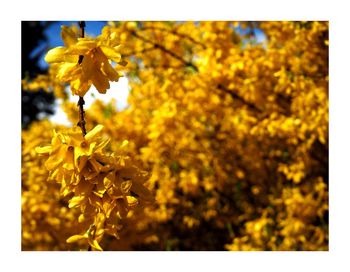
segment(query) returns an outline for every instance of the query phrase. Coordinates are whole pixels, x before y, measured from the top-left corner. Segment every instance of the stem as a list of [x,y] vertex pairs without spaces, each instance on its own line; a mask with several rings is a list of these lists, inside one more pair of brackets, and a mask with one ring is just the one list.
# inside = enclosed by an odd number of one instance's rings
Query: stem
[[[79,100],[77,104],[79,108],[79,121],[77,125],[81,127],[82,133],[84,137],[87,134],[85,126],[86,122],[85,121],[85,114],[83,104],[84,106],[85,102],[82,96],[79,96]],[[85,29],[85,22],[83,21],[79,21],[80,33],[80,35],[83,39],[85,35],[84,27]],[[79,66],[82,63],[84,56],[80,54],[78,62]]]
[[85,121],[85,114],[83,106],[85,103],[83,97],[79,96],[79,100],[77,104],[79,108],[79,119],[78,126],[80,126],[82,131],[83,136],[85,136],[87,134],[85,126],[86,122]]

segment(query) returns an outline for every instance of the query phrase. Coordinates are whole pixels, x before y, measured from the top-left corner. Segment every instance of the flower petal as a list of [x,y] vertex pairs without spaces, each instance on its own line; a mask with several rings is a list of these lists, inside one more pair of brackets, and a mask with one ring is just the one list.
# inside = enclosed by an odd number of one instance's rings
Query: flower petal
[[121,187],[120,188],[122,192],[122,193],[127,194],[129,193],[130,189],[132,186],[132,181],[130,180],[126,181],[125,181],[121,183]]
[[63,162],[64,158],[59,158],[56,156],[50,156],[46,162],[45,161],[45,166],[47,169],[47,170],[51,171],[55,169]]
[[98,125],[96,126],[90,131],[85,135],[85,139],[90,142],[91,141],[95,139],[97,135],[101,132],[104,127],[103,125]]
[[119,77],[119,75],[117,71],[113,68],[109,62],[103,62],[101,66],[101,71],[108,77],[110,81],[118,81]]
[[77,39],[76,35],[72,29],[66,26],[61,26],[61,36],[64,43],[66,47],[69,47],[77,43],[78,40]]
[[87,239],[87,234],[85,235],[74,235],[70,237],[65,241],[68,243],[73,243],[83,239]]
[[88,200],[86,199],[85,195],[81,195],[83,196],[74,196],[71,200],[70,198],[68,207],[71,208],[76,207],[80,205],[84,202]]
[[103,45],[99,47],[102,51],[104,55],[106,55],[108,59],[111,59],[116,62],[120,62],[121,60],[121,55],[115,48],[107,46],[103,46]]
[[57,75],[58,78],[64,81],[69,81],[81,73],[81,67],[76,63],[62,63],[64,64],[60,65]]
[[93,240],[89,239],[88,241],[91,247],[100,251],[104,251],[103,250],[96,240]]
[[65,60],[65,58],[66,48],[62,47],[57,47],[48,51],[48,52],[45,57],[45,61],[49,63],[53,63],[64,62]]
[[91,79],[93,84],[99,92],[100,93],[105,94],[107,89],[111,88],[108,80],[105,76],[104,77],[101,71],[97,70],[92,74],[92,78]]
[[36,147],[35,150],[38,154],[47,154],[51,152],[52,151],[52,147],[50,146],[45,146],[43,147]]
[[76,44],[75,44],[71,46],[67,49],[67,53],[73,54],[76,55],[86,55],[89,50],[91,50],[97,46],[96,42],[92,40],[80,39],[79,40]]
[[127,198],[126,196],[129,207],[135,207],[138,203],[138,202],[137,198],[136,198],[132,196],[127,196]]

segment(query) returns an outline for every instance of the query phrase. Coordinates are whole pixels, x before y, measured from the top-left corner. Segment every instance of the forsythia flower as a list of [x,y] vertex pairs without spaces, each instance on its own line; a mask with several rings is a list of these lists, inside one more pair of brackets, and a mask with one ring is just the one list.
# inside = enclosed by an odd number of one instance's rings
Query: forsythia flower
[[[57,76],[60,80],[70,83],[72,93],[80,96],[84,96],[91,86],[93,84],[100,93],[105,93],[110,86],[108,81],[118,81],[119,77],[121,76],[111,64],[110,60],[121,65],[127,64],[122,59],[118,49],[119,47],[115,34],[110,34],[105,31],[95,39],[89,38],[77,38],[75,32],[67,26],[62,26],[61,34],[65,47],[57,47],[50,50],[44,58],[49,63],[58,64],[58,69]],[[83,57],[81,61],[81,56]]]
[[[69,208],[79,207],[81,211],[78,221],[83,224],[88,228],[82,235],[75,235],[69,238],[66,242],[74,242],[86,239],[90,246],[95,249],[101,250],[99,243],[103,237],[104,233],[112,235],[119,239],[117,231],[120,229],[120,219],[126,217],[129,211],[139,204],[139,200],[147,202],[151,202],[153,198],[151,194],[143,184],[148,179],[148,174],[135,166],[129,157],[124,155],[108,154],[104,149],[109,142],[109,139],[102,139],[99,135],[103,128],[103,125],[98,125],[83,137],[77,126],[62,133],[55,132],[50,146],[41,147],[37,147],[36,150],[39,154],[49,155],[45,165],[49,173],[49,179],[54,180],[61,184],[61,194],[63,197],[68,196],[72,191],[74,194],[69,201]],[[124,148],[128,144],[125,140],[120,149]]]

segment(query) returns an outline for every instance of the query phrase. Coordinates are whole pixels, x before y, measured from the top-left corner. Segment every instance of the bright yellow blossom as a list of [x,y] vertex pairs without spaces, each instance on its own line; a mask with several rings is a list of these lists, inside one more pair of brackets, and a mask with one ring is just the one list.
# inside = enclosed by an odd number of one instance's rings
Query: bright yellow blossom
[[[70,83],[72,93],[80,96],[84,96],[91,86],[93,84],[100,93],[105,93],[110,86],[109,81],[118,81],[119,77],[121,76],[111,63],[112,61],[121,65],[125,65],[119,52],[119,45],[114,35],[105,32],[95,39],[85,37],[83,38],[77,38],[75,32],[67,26],[62,26],[61,36],[63,40],[65,47],[57,47],[50,50],[44,58],[49,63],[58,63],[58,68],[57,77],[62,81]],[[78,59],[82,57],[82,61]]]
[[[138,206],[139,200],[145,202],[153,202],[153,197],[149,190],[143,185],[148,177],[148,173],[141,170],[135,166],[130,157],[121,154],[111,153],[105,150],[110,140],[101,138],[102,125],[98,125],[83,137],[81,131],[76,127],[60,132],[54,132],[51,145],[36,148],[37,153],[48,156],[45,165],[49,173],[49,179],[61,184],[61,197],[69,197],[68,208],[79,208],[81,213],[77,221],[89,229],[82,235],[76,235],[68,239],[68,243],[85,239],[94,249],[101,250],[98,243],[102,238],[105,232],[118,238],[117,231],[121,228],[120,219],[126,218],[128,212]],[[128,142],[124,141],[120,149],[124,149]]]

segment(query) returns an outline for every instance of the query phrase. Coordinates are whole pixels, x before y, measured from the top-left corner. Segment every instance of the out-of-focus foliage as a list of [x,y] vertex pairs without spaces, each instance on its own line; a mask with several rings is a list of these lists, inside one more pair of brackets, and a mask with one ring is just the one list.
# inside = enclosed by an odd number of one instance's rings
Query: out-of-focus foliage
[[[45,29],[52,23],[50,22],[22,21],[21,24],[21,78],[24,82],[28,82],[46,71],[38,65],[39,58],[45,53],[45,45],[47,45],[47,39],[44,33]],[[53,114],[52,105],[54,101],[54,97],[52,93],[46,92],[39,86],[36,86],[35,92],[31,92],[33,91],[25,85],[22,85],[22,93],[21,91],[22,99],[22,128],[27,128],[29,124],[33,121],[40,119],[41,115],[46,115]],[[38,47],[41,50],[37,50]]]
[[[117,150],[123,140],[127,139],[129,143],[126,153],[151,175],[146,184],[155,196],[155,204],[131,211],[127,217],[122,219],[119,240],[106,238],[99,243],[106,250],[328,250],[328,22],[133,22],[111,23],[102,30],[114,35],[124,58],[128,60],[125,73],[130,85],[129,107],[121,112],[116,109],[113,102],[107,104],[97,101],[86,111],[87,130],[91,131],[96,125],[104,125],[104,136],[111,138],[110,151]],[[23,249],[77,249],[63,242],[69,237],[81,231],[77,224],[79,212],[68,208],[68,200],[59,196],[59,186],[45,182],[49,174],[43,166],[45,160],[35,154],[34,148],[50,142],[54,125],[42,120],[34,124],[23,134],[22,239]],[[78,122],[77,106],[66,101],[62,107],[74,125]],[[258,28],[267,36],[264,42],[258,43],[252,28]]]

